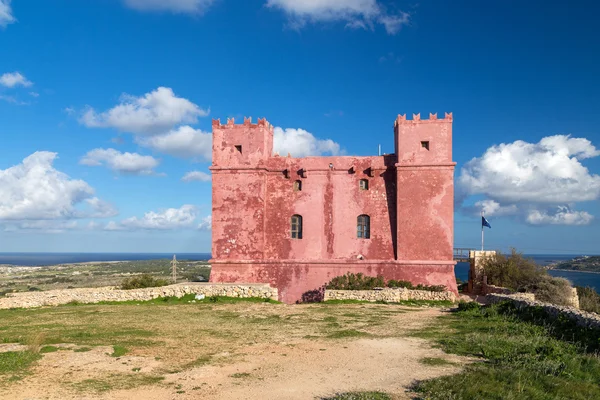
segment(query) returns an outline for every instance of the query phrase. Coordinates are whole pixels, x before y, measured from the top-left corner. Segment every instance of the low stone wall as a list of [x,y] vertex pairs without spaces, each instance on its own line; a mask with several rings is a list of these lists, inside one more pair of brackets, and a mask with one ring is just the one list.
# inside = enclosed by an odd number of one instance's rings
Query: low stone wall
[[266,284],[221,284],[199,283],[186,283],[161,287],[126,290],[122,290],[115,287],[67,289],[41,292],[28,292],[8,293],[6,298],[0,298],[0,309],[21,308],[28,308],[44,306],[52,306],[66,304],[75,301],[87,304],[105,301],[144,301],[162,297],[182,297],[187,294],[202,294],[207,297],[214,296],[224,296],[242,298],[261,298],[278,300],[278,290]]
[[396,302],[410,300],[449,301],[457,302],[457,297],[452,291],[437,292],[418,290],[413,290],[402,288],[384,288],[380,290],[325,290],[324,300],[357,300],[374,302],[377,301]]
[[580,310],[574,307],[560,306],[542,302],[529,300],[522,297],[523,294],[507,295],[499,294],[490,294],[486,296],[487,303],[496,303],[509,300],[518,307],[516,308],[536,307],[540,307],[552,318],[565,317],[574,321],[578,326],[596,329],[600,329],[600,315]]

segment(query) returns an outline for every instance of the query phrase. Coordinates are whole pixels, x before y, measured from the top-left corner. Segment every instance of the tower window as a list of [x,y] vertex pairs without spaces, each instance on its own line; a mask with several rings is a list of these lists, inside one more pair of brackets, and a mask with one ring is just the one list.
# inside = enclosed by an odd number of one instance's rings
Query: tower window
[[357,238],[368,239],[370,238],[370,217],[367,215],[362,214],[364,215],[359,215],[357,219]]
[[241,154],[242,152],[242,145],[235,145],[236,150]]
[[294,183],[294,191],[301,191],[302,189],[302,181],[298,180],[297,179]]
[[430,146],[429,148],[429,141],[421,141],[421,146],[427,150],[429,150]]
[[359,186],[360,190],[368,190],[369,188],[369,183],[367,179],[361,179],[359,182]]
[[298,215],[293,215],[291,218],[291,238],[294,239],[302,239],[302,216]]

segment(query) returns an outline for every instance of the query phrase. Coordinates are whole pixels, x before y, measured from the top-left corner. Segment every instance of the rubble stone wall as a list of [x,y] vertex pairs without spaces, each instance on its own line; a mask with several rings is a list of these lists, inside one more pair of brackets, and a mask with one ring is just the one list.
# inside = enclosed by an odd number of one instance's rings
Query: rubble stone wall
[[566,317],[570,319],[579,326],[596,329],[600,329],[600,315],[595,313],[588,312],[580,310],[574,307],[560,306],[542,302],[530,300],[522,297],[523,294],[510,295],[498,294],[488,294],[485,299],[490,303],[496,303],[504,301],[511,301],[520,309],[530,307],[540,307],[552,318]]
[[201,294],[207,297],[216,296],[222,296],[242,298],[260,298],[278,300],[278,290],[265,284],[221,284],[199,283],[183,283],[169,286],[128,290],[122,290],[117,287],[89,288],[82,288],[46,291],[42,292],[28,292],[8,293],[5,298],[0,298],[0,309],[21,308],[26,308],[61,305],[76,301],[80,303],[88,304],[106,301],[146,301],[161,297],[182,297],[187,294]]
[[438,292],[419,290],[413,290],[402,288],[385,288],[380,290],[325,290],[324,300],[357,300],[374,302],[377,301],[396,302],[410,300],[449,301],[457,302],[457,296],[452,291]]

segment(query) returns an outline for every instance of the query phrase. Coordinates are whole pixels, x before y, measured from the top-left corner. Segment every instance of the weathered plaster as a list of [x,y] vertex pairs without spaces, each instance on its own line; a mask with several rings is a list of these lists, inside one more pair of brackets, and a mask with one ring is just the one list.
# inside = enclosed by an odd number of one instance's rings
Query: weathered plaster
[[[299,300],[304,292],[317,289],[333,277],[349,272],[361,272],[371,275],[381,274],[390,279],[405,279],[417,284],[443,284],[456,293],[453,265],[453,178],[454,164],[451,159],[452,116],[448,113],[444,119],[432,118],[428,120],[398,118],[395,124],[396,154],[366,157],[316,157],[296,158],[272,155],[273,129],[265,119],[253,125],[248,118],[238,126],[230,119],[226,125],[213,120],[213,253],[211,282],[262,282],[274,284],[279,290],[280,299],[287,302]],[[370,215],[370,239],[357,238],[357,217],[362,214]],[[290,233],[290,217],[295,214],[303,216],[303,239],[292,239]],[[360,179],[368,179],[369,190],[359,190]],[[295,180],[302,181],[302,191],[294,191]],[[422,146],[421,141],[429,141],[429,151]]]

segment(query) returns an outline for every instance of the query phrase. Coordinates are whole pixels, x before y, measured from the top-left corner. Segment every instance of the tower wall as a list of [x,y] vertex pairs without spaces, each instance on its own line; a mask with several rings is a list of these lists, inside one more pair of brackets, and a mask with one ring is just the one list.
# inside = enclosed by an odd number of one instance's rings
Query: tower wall
[[399,116],[395,124],[395,136],[397,140],[398,157],[397,170],[397,244],[398,260],[453,261],[454,171],[455,164],[452,160],[452,115],[447,113],[444,119],[437,119],[437,115],[431,114],[429,120],[421,120],[418,114],[408,121],[405,116]]
[[[370,157],[314,157],[296,158],[273,155],[273,129],[264,119],[253,125],[248,118],[242,124],[213,122],[213,213],[212,282],[270,283],[279,289],[280,301],[294,302],[305,298],[333,278],[349,272],[410,281],[414,284],[443,285],[456,292],[452,245],[453,213],[453,164],[451,160],[451,115],[438,121],[434,116],[428,120],[398,118],[395,127],[396,154]],[[370,239],[357,238],[357,217],[362,214],[370,216]],[[295,213],[303,217],[303,239],[291,238],[290,219]],[[360,190],[360,179],[368,180],[368,190]],[[294,181],[301,181],[301,190],[294,190]]]

